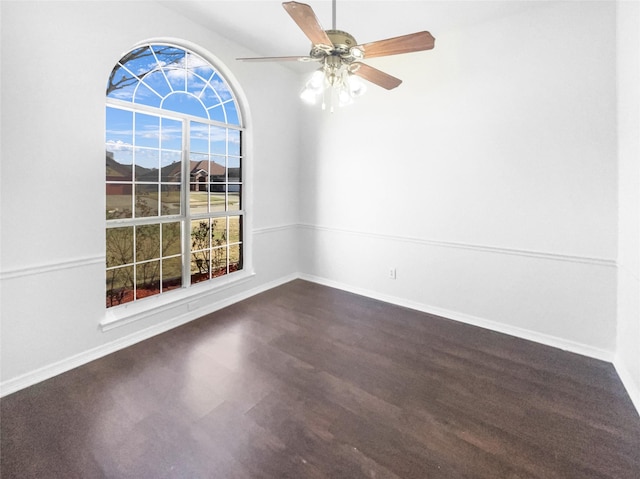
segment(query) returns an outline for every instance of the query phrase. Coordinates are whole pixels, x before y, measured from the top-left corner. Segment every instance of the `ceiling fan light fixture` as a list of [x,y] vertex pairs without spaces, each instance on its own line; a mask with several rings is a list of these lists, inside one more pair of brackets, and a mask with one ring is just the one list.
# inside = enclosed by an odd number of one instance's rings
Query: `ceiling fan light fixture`
[[349,73],[348,77],[348,81],[349,93],[352,98],[356,98],[361,96],[365,93],[367,88],[365,83],[358,77],[350,73]]
[[300,98],[308,104],[315,104],[318,98],[324,91],[326,81],[324,69],[320,69],[315,71],[309,78],[300,94]]
[[343,88],[339,90],[338,95],[338,106],[341,107],[346,106],[352,103],[353,103],[353,98],[350,94],[347,88]]
[[355,98],[362,96],[366,90],[366,85],[360,78],[353,74],[348,66],[340,62],[338,58],[332,57],[326,59],[323,67],[315,71],[308,79],[300,94],[300,98],[307,104],[314,105],[318,103],[318,99],[322,97],[323,110],[325,108],[324,98],[328,98],[330,105],[330,110],[332,113],[334,104],[340,107],[351,104]]
[[306,87],[301,91],[300,96],[300,98],[306,103],[311,105],[315,105],[317,101],[318,95],[312,90]]
[[315,71],[314,72],[306,83],[306,87],[312,90],[317,93],[319,93],[323,90],[325,83],[325,74],[322,68]]

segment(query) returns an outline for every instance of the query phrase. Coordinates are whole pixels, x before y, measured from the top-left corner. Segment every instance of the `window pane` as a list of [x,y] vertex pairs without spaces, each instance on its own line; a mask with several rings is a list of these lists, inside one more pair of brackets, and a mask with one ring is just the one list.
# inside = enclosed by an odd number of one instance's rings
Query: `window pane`
[[115,159],[119,161],[117,152],[125,148],[130,151],[133,144],[133,112],[110,107],[106,108],[106,131],[105,138],[108,151],[114,152]]
[[178,120],[163,118],[161,120],[161,147],[166,150],[182,151],[182,122]]
[[161,215],[175,215],[180,214],[181,210],[180,206],[181,196],[180,185],[161,185],[161,195],[160,199]]
[[189,207],[192,214],[202,213],[206,213],[208,211],[207,207],[208,201],[208,193],[206,190],[207,185],[204,183],[197,184],[193,183],[190,185],[189,198]]
[[153,224],[151,225],[146,225],[136,226],[136,261],[138,262],[158,258],[160,257],[160,224]]
[[226,186],[223,184],[211,184],[210,187],[211,190],[209,198],[209,212],[220,212],[225,211],[225,193],[224,191]]
[[191,255],[191,283],[195,283],[203,281],[210,279],[209,270],[209,264],[210,260],[209,253],[210,250],[205,250],[207,251],[195,253]]
[[198,76],[208,81],[212,77],[215,72],[213,68],[208,62],[197,55],[188,52],[187,60],[187,64],[190,70],[195,72]]
[[192,93],[195,97],[199,98],[201,93],[207,85],[206,82],[208,77],[203,78],[199,75],[189,71],[187,78],[187,88],[188,92]]
[[161,151],[161,181],[168,182],[180,182],[182,175],[181,171],[182,167],[181,160],[181,152],[165,151]]
[[170,46],[162,45],[153,45],[152,49],[156,56],[160,65],[165,66],[172,66],[183,64],[184,59],[185,55],[185,51],[182,49]]
[[220,104],[208,110],[210,119],[213,120],[221,122],[226,123],[226,120],[224,108],[222,104]]
[[222,127],[212,126],[211,129],[210,140],[211,154],[226,155],[227,151],[227,129]]
[[146,297],[158,294],[160,293],[160,261],[152,261],[136,265],[136,299],[140,299]]
[[237,271],[242,269],[242,244],[237,244],[229,246],[229,272]]
[[166,223],[162,225],[162,255],[163,257],[179,254],[181,253],[181,225],[178,221],[174,223]]
[[137,78],[120,65],[117,65],[111,72],[107,86],[107,96],[113,98],[125,101],[132,101],[134,92],[138,82]]
[[229,184],[227,188],[228,188],[227,198],[228,204],[228,208],[227,206],[228,211],[237,211],[241,209],[241,185],[235,184]]
[[209,165],[210,181],[213,182],[226,182],[225,156],[212,156],[210,159]]
[[[166,74],[173,91],[184,92],[186,91],[186,71],[182,68],[165,68],[165,74]],[[174,97],[182,99],[182,95],[179,97]]]
[[207,118],[206,110],[202,104],[201,101],[191,96],[173,93],[165,98],[162,103],[162,108],[164,109],[199,117]]
[[197,183],[205,185],[205,188],[201,189],[199,188],[196,190],[206,191],[206,183],[208,182],[209,168],[209,156],[205,154],[198,154],[190,153],[190,164],[189,168],[190,174],[190,182]]
[[106,219],[130,218],[132,215],[132,204],[133,199],[132,194],[132,183],[107,183],[106,188]]
[[152,70],[158,65],[149,46],[145,46],[136,49],[130,52],[121,59],[120,63],[129,71],[140,77]]
[[204,219],[202,220],[191,221],[191,251],[193,251],[209,249],[211,245],[209,240],[210,234],[210,219]]
[[212,251],[212,277],[216,277],[221,276],[227,273],[227,246],[215,248]]
[[239,242],[241,238],[241,232],[242,224],[240,216],[231,216],[227,219],[229,219],[229,243]]
[[232,95],[229,89],[225,80],[223,79],[216,73],[213,78],[211,85],[215,90],[217,94],[222,100],[222,101],[226,101],[232,99]]
[[217,107],[221,105],[222,100],[216,92],[213,87],[211,83],[204,89],[201,98],[207,109],[207,110],[211,111],[212,108]]
[[230,157],[227,159],[228,175],[228,182],[239,182],[242,180],[241,169],[241,159],[236,157]]
[[106,132],[105,136],[106,144],[106,181],[130,181],[132,177],[133,149],[133,113],[115,108],[107,108],[106,115]]
[[163,259],[162,262],[162,292],[182,287],[182,261],[181,257],[173,257],[175,258]]
[[120,227],[116,228],[108,228],[106,231],[106,267],[120,266],[133,263],[133,246],[134,242],[133,227]]
[[112,145],[113,146],[107,146],[106,157],[106,181],[131,181],[133,168],[133,148],[128,146],[117,147]]
[[153,185],[135,184],[135,217],[143,217],[158,216],[158,185]]
[[159,148],[159,124],[160,126],[159,117],[140,113],[136,113],[134,118],[135,124],[135,135],[134,139],[136,147],[146,147]]
[[212,246],[219,246],[223,245],[227,243],[227,218],[216,218],[211,220],[213,224],[211,234]]
[[160,97],[164,97],[170,93],[171,89],[167,81],[166,77],[161,70],[158,69],[144,76],[144,80],[145,84],[155,91]]
[[212,69],[207,62],[197,55],[187,52],[185,66],[189,72],[187,79],[187,91],[198,97],[207,84],[206,82],[211,76],[213,72]]
[[225,104],[226,114],[226,122],[233,125],[239,125],[239,118],[237,110],[235,104],[231,102]]
[[209,126],[206,124],[195,122],[191,122],[190,135],[190,149],[191,153],[200,153],[209,154]]
[[230,128],[228,135],[229,148],[228,155],[241,156],[241,132],[238,130],[231,130]]
[[155,149],[141,148],[135,148],[134,152],[135,170],[135,177],[136,181],[157,182],[159,181],[159,151]]
[[137,86],[134,92],[134,96],[133,101],[136,103],[147,105],[155,107],[160,107],[162,98],[158,93],[147,87],[146,83],[140,82]]
[[126,267],[107,270],[106,279],[106,306],[108,307],[132,301],[134,298],[133,293],[134,289],[133,284],[133,266],[128,266]]

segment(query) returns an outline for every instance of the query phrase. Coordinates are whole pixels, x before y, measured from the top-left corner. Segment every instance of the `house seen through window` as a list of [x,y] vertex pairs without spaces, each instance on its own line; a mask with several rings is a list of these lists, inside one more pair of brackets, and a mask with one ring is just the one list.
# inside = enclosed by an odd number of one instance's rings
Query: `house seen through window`
[[106,306],[111,307],[218,278],[243,269],[243,129],[239,106],[229,85],[216,68],[197,54],[176,46],[150,43],[130,51],[114,67],[108,81],[106,100]]

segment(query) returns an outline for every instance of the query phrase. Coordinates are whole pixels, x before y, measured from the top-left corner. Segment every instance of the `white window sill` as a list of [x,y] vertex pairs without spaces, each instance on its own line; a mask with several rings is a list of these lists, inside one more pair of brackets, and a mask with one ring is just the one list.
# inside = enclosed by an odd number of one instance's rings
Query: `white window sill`
[[206,282],[198,283],[189,287],[176,290],[106,309],[104,318],[100,323],[100,327],[103,332],[146,318],[167,309],[178,307],[187,304],[190,311],[192,302],[197,304],[194,309],[200,305],[202,296],[215,294],[248,281],[256,274],[252,271],[241,270]]

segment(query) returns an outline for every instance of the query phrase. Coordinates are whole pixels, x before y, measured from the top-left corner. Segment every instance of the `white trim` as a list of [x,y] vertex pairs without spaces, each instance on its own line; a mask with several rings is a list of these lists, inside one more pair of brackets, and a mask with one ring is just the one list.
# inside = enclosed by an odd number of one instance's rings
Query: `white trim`
[[[252,235],[258,235],[295,229],[305,229],[361,236],[374,239],[379,239],[441,247],[463,249],[486,252],[497,254],[506,254],[540,258],[550,260],[592,264],[610,267],[620,267],[629,273],[628,269],[612,260],[593,257],[567,255],[529,250],[522,250],[466,243],[443,241],[419,238],[372,233],[300,223],[301,224],[288,224],[258,228],[252,230]],[[105,256],[94,256],[90,257],[52,263],[46,263],[33,265],[0,272],[0,279],[9,279],[24,276],[47,273],[70,268],[75,268],[94,265],[105,262]]]
[[375,239],[441,247],[463,249],[499,254],[503,254],[539,258],[549,260],[589,264],[611,267],[617,267],[616,260],[595,257],[570,255],[531,250],[508,248],[477,244],[470,243],[446,241],[406,236],[399,236],[338,228],[301,223],[299,227],[305,229],[358,236],[362,236],[371,239]]
[[631,374],[626,367],[620,356],[616,354],[613,364],[618,375],[630,398],[640,417],[640,391]]
[[171,319],[116,340],[35,370],[4,382],[0,383],[0,398],[7,395],[58,375],[97,359],[150,338],[203,316],[298,278],[297,274],[291,274],[255,287],[251,289],[213,303],[207,303],[203,301],[198,301],[198,308],[191,310]]
[[103,332],[176,308],[188,303],[189,310],[198,309],[197,303],[206,302],[212,296],[232,287],[242,284],[253,278],[256,274],[252,271],[242,270],[212,280],[191,285],[185,288],[173,290],[163,294],[158,295],[106,309],[104,318],[99,324]]
[[279,232],[293,230],[297,230],[298,224],[286,224],[284,225],[280,225],[269,227],[258,228],[253,230],[254,235],[268,234],[270,233]]
[[27,266],[0,272],[0,280],[10,279],[27,276],[50,273],[68,269],[78,268],[100,264],[104,265],[106,261],[105,256],[101,255],[102,256],[95,256],[51,263],[44,263]]
[[451,320],[472,325],[556,348],[589,357],[609,362],[613,362],[613,352],[587,345],[530,330],[509,325],[467,314],[419,303],[395,296],[387,295],[312,275],[300,274],[299,278],[305,280],[346,291],[371,298]]

